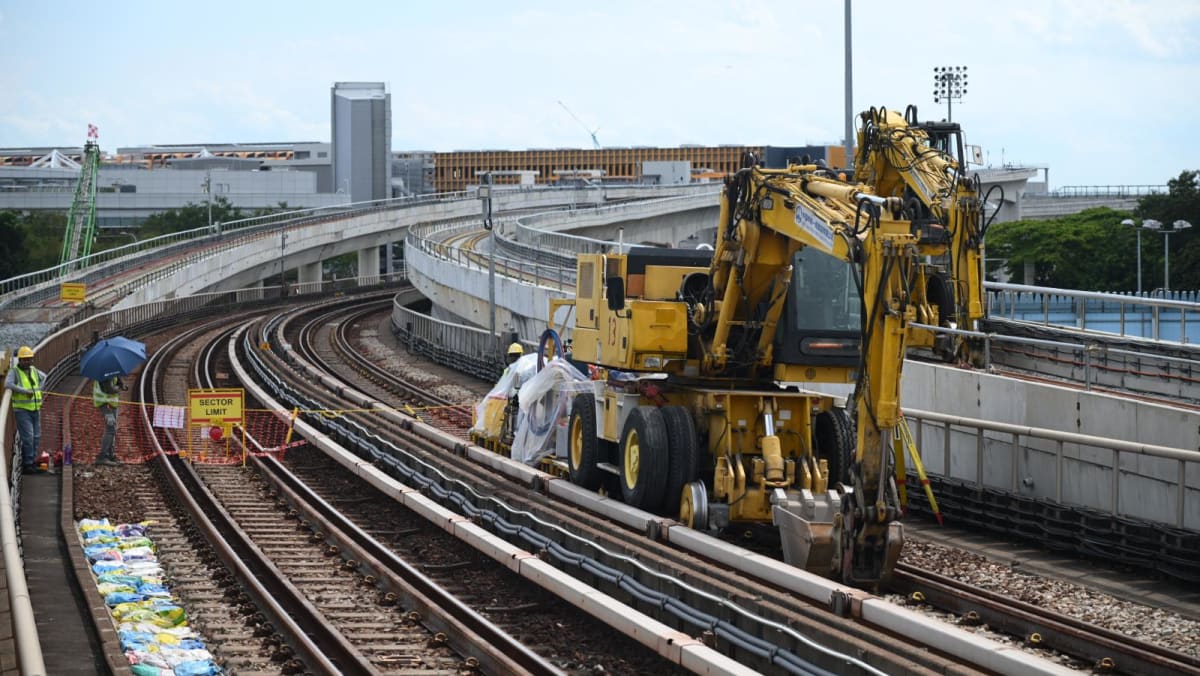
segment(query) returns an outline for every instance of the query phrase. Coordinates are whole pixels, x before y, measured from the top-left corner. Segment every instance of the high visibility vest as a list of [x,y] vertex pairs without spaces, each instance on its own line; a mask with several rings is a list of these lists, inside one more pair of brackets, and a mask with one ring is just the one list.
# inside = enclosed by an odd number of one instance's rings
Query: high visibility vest
[[43,395],[37,369],[33,366],[27,371],[19,367],[15,367],[17,371],[17,379],[21,387],[34,391],[32,395],[14,391],[11,400],[13,409],[33,411],[41,410]]
[[117,393],[110,394],[104,391],[100,381],[95,381],[93,387],[93,402],[95,407],[100,407],[108,405],[115,407],[118,405],[119,398]]

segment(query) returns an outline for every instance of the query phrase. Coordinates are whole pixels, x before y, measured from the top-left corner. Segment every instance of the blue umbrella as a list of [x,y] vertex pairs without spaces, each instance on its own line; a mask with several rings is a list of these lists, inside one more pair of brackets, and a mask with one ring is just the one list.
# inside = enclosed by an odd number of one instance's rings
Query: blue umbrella
[[101,380],[115,376],[126,375],[146,360],[146,351],[143,343],[120,336],[101,340],[89,348],[80,360],[80,371],[83,376],[96,380]]

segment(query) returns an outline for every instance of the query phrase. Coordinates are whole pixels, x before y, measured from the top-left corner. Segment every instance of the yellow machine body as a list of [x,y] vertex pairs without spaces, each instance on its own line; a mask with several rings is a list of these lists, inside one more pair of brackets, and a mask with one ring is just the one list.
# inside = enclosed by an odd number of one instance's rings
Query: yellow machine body
[[[752,160],[726,182],[712,251],[636,247],[609,254],[579,254],[575,300],[551,302],[550,325],[573,339],[573,359],[586,364],[595,381],[593,390],[574,395],[563,454],[573,483],[619,493],[629,505],[677,517],[696,529],[718,528],[737,523],[772,523],[779,528],[787,562],[855,584],[872,585],[887,580],[903,546],[898,491],[893,474],[892,443],[901,421],[900,378],[907,349],[920,346],[957,360],[975,356],[971,342],[935,328],[971,328],[982,315],[982,222],[978,183],[964,179],[959,162],[944,147],[959,140],[957,126],[919,125],[906,116],[874,109],[863,114],[855,183],[820,163],[763,170]],[[560,306],[574,304],[571,326],[553,326]]]

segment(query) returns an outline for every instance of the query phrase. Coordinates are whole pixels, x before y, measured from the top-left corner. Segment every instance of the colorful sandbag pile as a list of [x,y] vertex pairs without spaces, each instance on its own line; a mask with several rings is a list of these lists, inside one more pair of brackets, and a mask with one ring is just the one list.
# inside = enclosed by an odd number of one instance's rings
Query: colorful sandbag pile
[[84,519],[77,523],[84,551],[96,577],[97,588],[117,625],[122,650],[130,662],[133,674],[137,676],[213,676],[223,673],[200,638],[188,625],[185,612],[163,583],[163,572],[158,562],[153,541],[147,537],[145,524],[110,524],[107,519],[96,520]]

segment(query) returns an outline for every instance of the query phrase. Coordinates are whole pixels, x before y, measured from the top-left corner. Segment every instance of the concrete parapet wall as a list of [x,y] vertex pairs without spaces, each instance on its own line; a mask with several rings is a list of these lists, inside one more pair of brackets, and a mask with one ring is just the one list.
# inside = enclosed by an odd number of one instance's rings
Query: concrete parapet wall
[[1132,211],[1138,204],[1138,197],[1121,198],[1117,197],[1069,197],[1045,196],[1024,194],[1021,204],[1020,213],[1022,219],[1050,219],[1079,213],[1087,209],[1105,207],[1123,211]]
[[[1164,523],[1177,524],[1180,507],[1178,499],[1181,477],[1185,486],[1183,526],[1200,530],[1200,464],[1125,452],[1118,454],[1120,472],[1114,477],[1114,453],[1111,449],[1021,436],[1014,444],[1013,435],[952,426],[948,438],[943,426],[925,423],[913,430],[929,472],[1035,497],[1046,498]],[[906,408],[1188,450],[1200,450],[1200,413],[1191,410],[943,366],[910,361],[905,364],[902,399]]]

